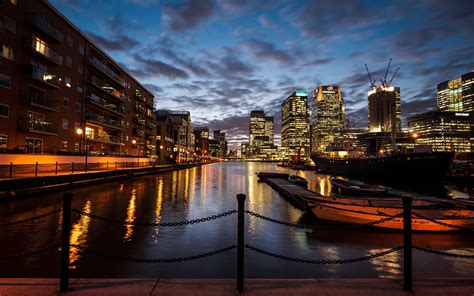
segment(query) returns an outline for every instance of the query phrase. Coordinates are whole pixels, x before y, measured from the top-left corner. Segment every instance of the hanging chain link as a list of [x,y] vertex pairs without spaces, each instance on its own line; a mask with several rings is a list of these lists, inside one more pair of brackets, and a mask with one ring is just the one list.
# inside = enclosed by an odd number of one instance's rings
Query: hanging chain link
[[[394,216],[390,216],[374,221],[368,223],[360,224],[355,224],[333,225],[317,225],[313,227],[315,228],[325,228],[329,229],[344,228],[351,228],[364,227],[371,226],[390,221],[403,216],[401,212],[400,214]],[[247,210],[245,212],[250,215],[273,223],[284,225],[297,228],[308,229],[313,229],[312,226],[300,224],[295,224],[278,220],[272,218],[266,217],[257,213]]]
[[56,209],[51,211],[40,215],[25,219],[21,220],[4,223],[0,224],[0,227],[4,227],[19,224],[29,222],[41,219],[58,213],[62,211],[60,209]]
[[300,263],[313,264],[320,264],[324,265],[329,264],[345,264],[359,262],[368,260],[386,255],[403,249],[403,246],[400,246],[378,253],[361,257],[347,259],[333,260],[315,260],[307,259],[295,258],[274,253],[247,244],[245,247],[246,248],[261,254],[284,260]]
[[415,249],[429,253],[435,254],[452,257],[463,258],[474,258],[474,255],[457,254],[455,253],[445,252],[431,249],[417,246],[413,245],[412,248]]
[[48,247],[32,251],[27,252],[23,252],[13,255],[4,256],[0,256],[0,261],[3,260],[5,260],[17,258],[26,256],[30,256],[39,254],[47,252],[54,249],[59,249],[59,244],[56,243],[56,244],[48,246]]
[[458,229],[466,231],[474,231],[474,228],[467,227],[455,225],[439,221],[435,219],[428,217],[422,215],[415,212],[413,212],[412,215],[418,218],[427,220],[428,221],[433,222],[433,223],[447,227]]
[[184,221],[175,222],[155,223],[133,222],[121,221],[99,216],[75,209],[70,210],[77,214],[85,216],[110,223],[123,225],[146,226],[155,226],[166,227],[181,226],[200,223],[218,219],[237,213],[237,210],[231,210],[217,215],[213,215],[208,217]]
[[191,256],[171,258],[133,258],[107,255],[103,253],[88,249],[79,245],[71,244],[70,246],[78,249],[86,253],[90,253],[91,254],[109,259],[124,261],[132,262],[145,263],[154,263],[152,264],[161,263],[167,263],[182,262],[187,261],[209,257],[222,253],[229,251],[237,247],[233,245],[227,247],[215,250],[201,254]]

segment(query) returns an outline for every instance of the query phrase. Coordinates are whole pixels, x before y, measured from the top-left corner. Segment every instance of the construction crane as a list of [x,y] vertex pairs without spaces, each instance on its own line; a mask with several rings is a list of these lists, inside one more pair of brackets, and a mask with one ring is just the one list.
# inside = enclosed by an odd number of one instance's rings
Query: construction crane
[[375,81],[377,80],[372,80],[372,78],[369,71],[367,64],[365,64],[365,65],[367,72],[369,80],[369,84],[370,83],[372,88],[376,87],[375,86]]
[[392,58],[390,58],[389,63],[384,76],[383,80],[381,80],[382,86],[387,87],[388,87],[388,84],[386,80],[391,64],[392,60]]

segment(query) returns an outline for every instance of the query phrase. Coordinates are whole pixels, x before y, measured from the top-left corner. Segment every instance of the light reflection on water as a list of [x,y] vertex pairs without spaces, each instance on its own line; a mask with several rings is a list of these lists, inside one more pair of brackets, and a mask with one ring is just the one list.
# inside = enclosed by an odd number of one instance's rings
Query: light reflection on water
[[[247,193],[246,208],[265,216],[293,223],[305,223],[311,225],[318,223],[311,212],[304,213],[292,206],[267,184],[258,182],[255,174],[260,171],[278,171],[296,174],[307,179],[312,190],[330,195],[331,187],[328,176],[309,171],[294,171],[266,163],[220,163],[185,170],[170,172],[112,183],[76,189],[72,206],[86,212],[116,220],[131,222],[171,222],[206,217],[237,208],[236,193]],[[73,224],[71,242],[110,255],[139,258],[166,258],[194,255],[236,244],[236,215],[208,222],[178,227],[136,227],[132,225],[120,226],[82,216]],[[376,253],[402,244],[402,233],[373,229],[327,230],[317,229],[313,231],[297,229],[271,223],[254,217],[246,216],[246,242],[272,252],[292,257],[311,259],[334,260],[353,258]],[[95,277],[161,277],[182,278],[189,277],[232,278],[235,274],[235,251],[204,259],[176,264],[147,264],[115,262],[80,253],[72,247],[71,256],[72,276]],[[397,253],[350,265],[336,265],[316,266],[287,262],[265,256],[246,250],[246,273],[248,277],[298,278],[315,277],[400,277],[402,253]],[[469,260],[447,258],[414,251],[416,263],[414,274],[420,278],[426,275],[438,277],[469,275],[474,274],[474,266]],[[469,236],[458,234],[413,234],[413,244],[437,249],[474,254],[474,246]],[[52,253],[49,257],[31,257],[18,265],[9,263],[0,267],[0,276],[54,276],[57,269],[47,265],[54,258]],[[45,211],[55,208],[61,193],[53,193],[29,199],[15,201],[9,204],[0,204],[0,215],[18,215],[41,204]],[[57,217],[44,219],[45,226],[52,229],[47,232],[36,232],[11,243],[29,247],[35,241],[47,246],[46,233],[53,233],[61,219]],[[19,225],[9,230],[8,238],[25,230]],[[32,266],[36,265],[44,267],[35,271],[24,267],[25,262]],[[11,253],[12,246],[0,246],[0,251],[6,250]],[[4,237],[4,230],[0,228],[0,237]]]

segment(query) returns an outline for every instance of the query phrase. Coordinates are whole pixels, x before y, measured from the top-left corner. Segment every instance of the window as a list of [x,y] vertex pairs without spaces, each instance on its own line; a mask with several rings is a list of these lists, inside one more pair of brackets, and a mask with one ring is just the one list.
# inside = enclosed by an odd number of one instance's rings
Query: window
[[14,5],[17,5],[17,0],[10,0],[10,3]]
[[13,33],[16,33],[16,22],[13,20],[5,16],[4,15],[3,23],[3,27],[4,29]]
[[80,147],[80,143],[79,142],[75,142],[74,145],[74,150],[75,152],[79,152]]
[[2,135],[4,134],[0,135],[0,146],[1,148],[5,148],[7,147],[8,137],[7,135]]
[[64,108],[69,108],[70,106],[70,100],[68,98],[64,98]]
[[75,108],[76,112],[81,112],[82,108],[82,107],[81,103],[77,102],[75,104]]
[[67,151],[68,141],[61,141],[61,150],[63,151]]
[[11,88],[11,77],[7,75],[3,74],[0,74],[0,86],[6,87],[7,88]]
[[84,55],[85,50],[83,45],[81,43],[79,46],[79,53],[82,55]]
[[83,66],[84,65],[80,64],[78,66],[78,72],[82,74],[83,72]]
[[71,79],[69,77],[65,77],[65,85],[70,88],[71,86]]
[[9,105],[0,104],[0,117],[9,117]]
[[5,45],[2,45],[2,56],[5,58],[13,61],[14,59],[14,57],[13,48],[9,47]]
[[65,129],[69,129],[69,120],[67,119],[62,119],[62,128]]
[[72,59],[72,58],[68,56],[66,58],[66,65],[71,68],[72,68],[72,62],[73,64]]
[[68,35],[67,36],[67,43],[69,47],[73,47],[73,40],[72,36]]
[[82,85],[78,85],[77,87],[77,91],[80,93],[83,93],[83,86]]

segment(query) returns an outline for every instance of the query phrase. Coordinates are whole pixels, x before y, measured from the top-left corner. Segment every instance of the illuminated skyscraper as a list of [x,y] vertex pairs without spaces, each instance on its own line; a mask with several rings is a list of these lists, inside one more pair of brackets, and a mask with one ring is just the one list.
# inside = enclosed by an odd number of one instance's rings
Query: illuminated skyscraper
[[437,86],[437,106],[439,111],[444,112],[474,112],[474,72],[469,72],[456,79],[439,83]]
[[[368,94],[368,127],[370,132],[395,132],[401,131],[401,122],[400,99],[400,87],[382,86],[374,86]],[[394,130],[392,131],[392,121],[395,122]]]
[[270,116],[266,116],[265,119],[265,136],[268,136],[268,140],[269,139],[267,144],[273,145],[274,143],[274,117]]
[[312,151],[324,151],[328,145],[330,145],[339,140],[340,140],[344,126],[344,104],[341,92],[340,86],[334,86],[319,86],[314,91],[314,98],[312,106],[312,128],[311,141]]
[[309,109],[307,99],[307,92],[303,90],[297,90],[289,96],[282,104],[281,109],[282,126],[281,130],[282,146],[288,148],[291,155],[297,155],[299,149],[303,149],[302,155],[307,155],[309,152],[310,143],[309,120]]
[[249,123],[249,135],[250,153],[254,154],[259,147],[266,145],[273,145],[274,135],[274,126],[273,117],[265,116],[264,111],[260,110],[251,111]]

